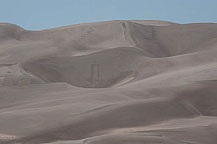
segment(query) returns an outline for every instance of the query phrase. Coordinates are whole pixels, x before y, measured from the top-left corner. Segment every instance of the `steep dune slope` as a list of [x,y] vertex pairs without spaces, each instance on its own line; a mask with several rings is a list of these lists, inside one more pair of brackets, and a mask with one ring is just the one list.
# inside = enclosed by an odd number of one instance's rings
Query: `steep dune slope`
[[132,78],[134,79],[139,71],[141,63],[142,56],[142,50],[129,47],[130,48],[117,48],[104,51],[84,56],[70,57],[54,57],[41,59],[31,62],[27,62],[22,65],[25,70],[28,71],[42,79],[48,82],[66,82],[75,86],[84,87],[110,87],[126,79]]
[[165,46],[170,56],[192,53],[193,52],[206,51],[213,48],[216,48],[216,39],[217,35],[216,24],[186,24],[184,25],[172,25],[168,27],[155,27],[156,39],[164,48]]
[[217,120],[217,99],[216,95],[217,73],[217,24],[179,24],[161,21],[145,21],[133,20],[131,21],[113,21],[81,24],[40,31],[28,31],[11,24],[0,24],[0,143],[5,144],[61,144],[108,144],[139,143],[198,144],[216,144]]
[[121,22],[117,21],[112,21],[114,22],[96,23],[91,24],[76,25],[65,27],[61,27],[56,29],[39,31],[31,31],[24,34],[23,34],[21,39],[24,40],[51,41],[53,45],[59,48],[61,52],[57,54],[59,54],[63,53],[67,55],[70,53],[72,55],[76,55],[80,52],[92,50],[92,51],[108,49],[109,48],[123,46],[128,46],[129,42],[124,39],[123,35]]

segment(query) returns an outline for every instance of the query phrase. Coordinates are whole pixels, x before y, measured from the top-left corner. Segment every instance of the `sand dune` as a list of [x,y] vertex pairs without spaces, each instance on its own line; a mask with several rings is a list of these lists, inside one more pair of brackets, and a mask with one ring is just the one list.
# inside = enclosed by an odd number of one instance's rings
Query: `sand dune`
[[91,144],[112,144],[139,143],[158,144],[162,143],[173,144],[215,144],[217,140],[217,95],[217,24],[213,23],[185,24],[180,24],[162,21],[143,21],[139,20],[123,21],[112,21],[80,24],[39,31],[29,31],[15,25],[4,23],[0,24],[0,144],[80,144],[84,143]]

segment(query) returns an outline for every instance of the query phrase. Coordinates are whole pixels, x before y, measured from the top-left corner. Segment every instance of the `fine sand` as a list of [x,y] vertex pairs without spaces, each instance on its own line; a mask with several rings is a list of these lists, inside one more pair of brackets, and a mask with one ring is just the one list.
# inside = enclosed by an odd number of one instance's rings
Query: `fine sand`
[[217,144],[217,23],[180,24],[162,21],[144,21],[140,20],[124,21],[117,20],[102,22],[80,24],[39,31],[29,31],[15,25],[6,23],[0,23],[0,144]]

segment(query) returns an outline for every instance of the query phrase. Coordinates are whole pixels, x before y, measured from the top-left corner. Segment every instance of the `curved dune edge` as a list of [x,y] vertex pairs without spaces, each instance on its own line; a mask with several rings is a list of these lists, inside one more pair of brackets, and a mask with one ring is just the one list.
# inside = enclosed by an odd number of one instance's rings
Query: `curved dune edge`
[[127,77],[122,80],[116,84],[115,84],[111,87],[118,87],[123,85],[129,82],[135,78],[133,75],[131,75]]

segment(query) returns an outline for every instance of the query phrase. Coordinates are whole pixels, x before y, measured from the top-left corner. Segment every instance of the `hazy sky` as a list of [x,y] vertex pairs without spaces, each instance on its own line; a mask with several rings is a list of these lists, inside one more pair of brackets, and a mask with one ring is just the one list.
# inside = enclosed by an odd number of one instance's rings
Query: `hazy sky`
[[111,20],[133,19],[152,20],[163,20],[181,23],[204,22],[217,22],[217,0],[0,0],[0,22],[7,22],[16,24],[26,29],[35,30],[51,28],[61,26],[74,24],[78,23]]

